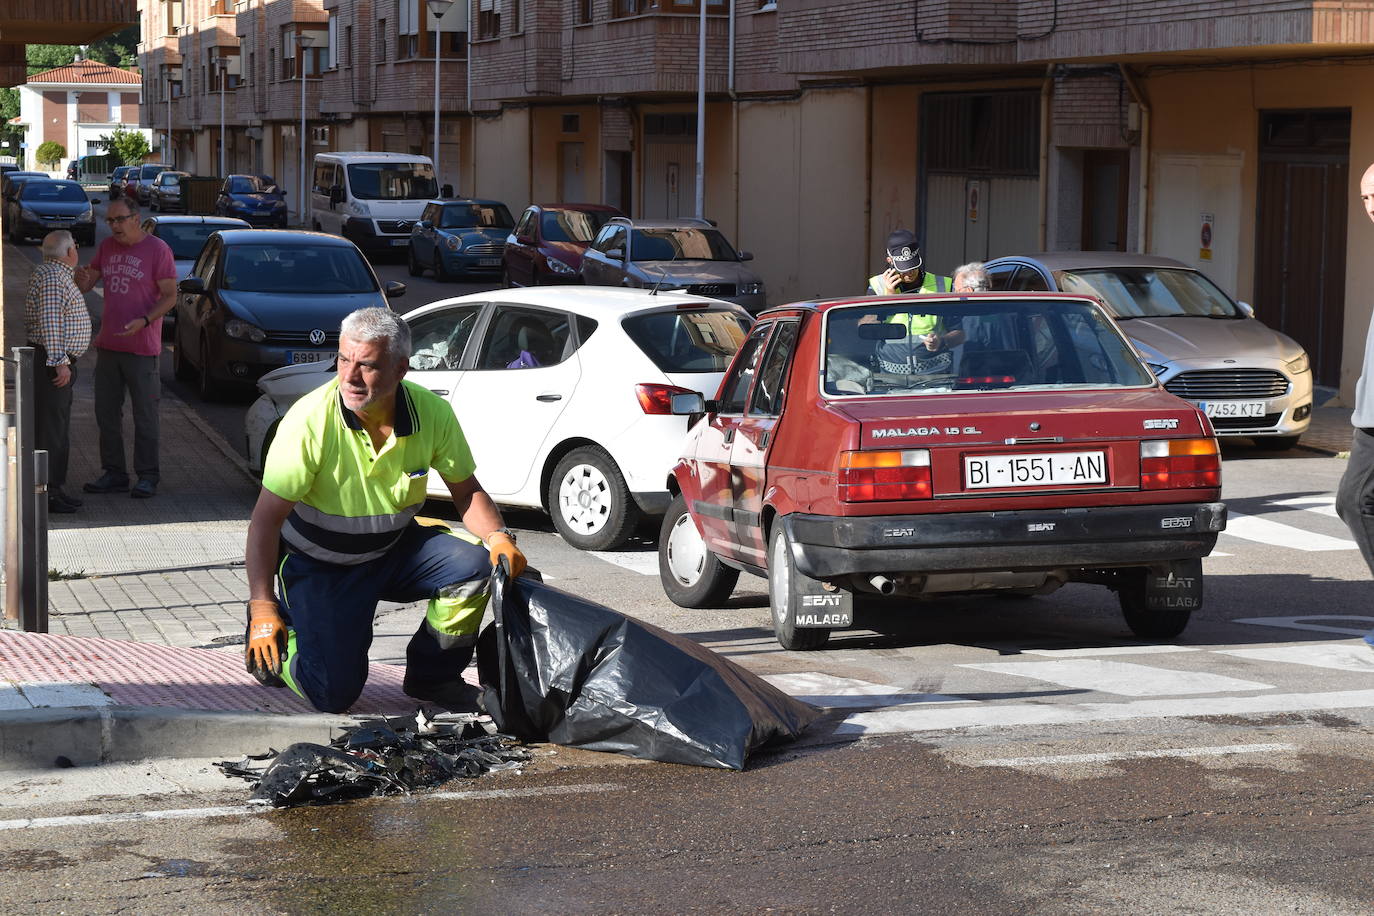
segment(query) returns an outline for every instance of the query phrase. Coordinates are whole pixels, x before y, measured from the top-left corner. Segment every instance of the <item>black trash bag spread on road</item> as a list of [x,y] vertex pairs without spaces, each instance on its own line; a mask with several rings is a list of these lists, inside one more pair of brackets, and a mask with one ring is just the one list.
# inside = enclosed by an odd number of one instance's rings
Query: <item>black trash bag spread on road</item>
[[494,618],[479,638],[477,656],[486,709],[501,731],[525,739],[662,761],[741,770],[750,754],[766,745],[793,740],[822,714],[818,709],[792,698],[735,663],[693,641],[526,577],[512,583],[501,568],[494,573],[491,602]]
[[473,778],[492,771],[518,769],[533,756],[513,736],[491,733],[472,715],[441,716],[431,719],[421,711],[413,717],[367,720],[346,730],[328,746],[309,743],[292,744],[279,753],[274,750],[217,765],[226,775],[243,778],[255,785],[249,802],[284,807],[329,803],[370,796],[406,794],[438,786],[456,778]]

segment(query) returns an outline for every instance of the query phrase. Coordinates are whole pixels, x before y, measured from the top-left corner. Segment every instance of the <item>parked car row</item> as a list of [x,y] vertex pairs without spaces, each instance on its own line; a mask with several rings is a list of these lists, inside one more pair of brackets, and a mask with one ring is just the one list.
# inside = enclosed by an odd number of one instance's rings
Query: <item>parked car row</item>
[[[288,210],[284,192],[270,175],[230,174],[221,183],[214,205],[214,215],[241,219],[254,226],[286,228],[288,224]],[[184,180],[193,177],[190,173],[155,164],[144,164],[140,166],[120,166],[113,171],[109,187],[109,199],[126,198],[147,206],[154,212],[188,212]]]
[[30,239],[40,239],[50,231],[61,229],[70,231],[79,244],[92,245],[95,237],[95,217],[91,202],[81,184],[63,179],[52,179],[48,174],[13,170],[5,173],[0,184],[0,195],[3,199],[2,225],[12,243],[21,244]]

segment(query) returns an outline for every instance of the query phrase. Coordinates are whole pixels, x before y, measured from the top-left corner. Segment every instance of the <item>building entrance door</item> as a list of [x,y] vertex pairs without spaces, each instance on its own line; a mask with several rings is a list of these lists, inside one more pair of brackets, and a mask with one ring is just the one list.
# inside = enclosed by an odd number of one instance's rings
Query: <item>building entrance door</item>
[[1307,350],[1317,385],[1339,386],[1344,312],[1347,201],[1349,178],[1349,141],[1351,117],[1349,108],[1320,110],[1262,112],[1257,207],[1255,306],[1260,319],[1295,339]]
[[1127,214],[1129,199],[1129,149],[1090,149],[1083,152],[1083,200],[1081,248],[1085,251],[1126,251]]

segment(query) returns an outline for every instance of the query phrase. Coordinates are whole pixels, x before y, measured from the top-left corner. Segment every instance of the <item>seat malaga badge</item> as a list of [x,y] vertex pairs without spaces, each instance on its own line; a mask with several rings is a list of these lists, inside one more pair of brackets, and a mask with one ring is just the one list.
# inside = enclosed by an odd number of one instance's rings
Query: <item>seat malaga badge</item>
[[912,436],[959,435],[979,435],[980,431],[977,427],[967,426],[961,427],[955,426],[943,427],[929,426],[905,427],[895,427],[877,428],[872,431],[872,438],[877,439],[914,437]]

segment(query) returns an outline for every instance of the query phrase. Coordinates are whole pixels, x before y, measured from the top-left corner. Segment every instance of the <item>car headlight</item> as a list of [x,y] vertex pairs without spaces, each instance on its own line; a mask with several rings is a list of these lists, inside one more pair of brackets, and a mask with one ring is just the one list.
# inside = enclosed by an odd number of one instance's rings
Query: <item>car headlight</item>
[[255,342],[261,342],[265,340],[267,335],[264,331],[248,322],[238,319],[229,319],[224,326],[225,333],[228,337]]
[[458,237],[452,236],[447,236],[445,239],[445,244],[448,249],[452,251],[459,251],[462,247],[462,241]]
[[549,268],[552,273],[564,276],[573,276],[577,275],[577,270],[560,260],[552,257],[547,257],[546,262]]
[[1160,377],[1168,370],[1168,366],[1162,364],[1147,362],[1146,364],[1156,377]]
[[1308,355],[1304,351],[1300,356],[1290,361],[1286,362],[1285,366],[1290,373],[1296,375],[1308,372],[1310,367]]
[[37,221],[39,218],[35,212],[25,207],[21,207],[20,213],[21,219]]
[[274,209],[286,209],[286,205],[285,201],[280,200],[273,202],[272,207]]
[[757,295],[764,293],[764,284],[761,282],[740,283],[739,289],[740,295]]
[[92,208],[89,207],[77,217],[77,221],[82,222],[90,222],[94,220],[94,214]]

